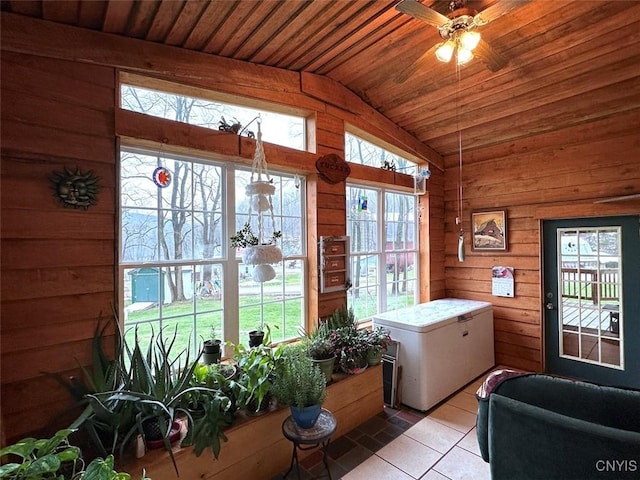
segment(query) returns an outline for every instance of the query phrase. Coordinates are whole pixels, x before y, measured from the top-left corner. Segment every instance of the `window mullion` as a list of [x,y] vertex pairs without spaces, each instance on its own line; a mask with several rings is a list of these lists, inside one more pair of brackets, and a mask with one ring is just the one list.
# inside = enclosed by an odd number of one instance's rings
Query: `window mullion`
[[386,268],[386,199],[385,190],[383,189],[378,190],[378,201],[377,224],[379,252],[378,285],[379,283],[378,308],[378,312],[385,312],[387,308]]
[[235,211],[236,199],[235,181],[236,169],[232,167],[226,167],[225,172],[226,182],[224,182],[223,189],[227,189],[224,196],[226,200],[225,209],[225,219],[223,233],[223,247],[226,252],[226,266],[224,270],[225,283],[224,296],[223,300],[224,306],[223,327],[225,340],[238,344],[239,342],[239,287],[238,262],[236,259],[235,250],[230,245],[229,239],[230,235],[229,232],[234,232],[236,228],[236,215]]

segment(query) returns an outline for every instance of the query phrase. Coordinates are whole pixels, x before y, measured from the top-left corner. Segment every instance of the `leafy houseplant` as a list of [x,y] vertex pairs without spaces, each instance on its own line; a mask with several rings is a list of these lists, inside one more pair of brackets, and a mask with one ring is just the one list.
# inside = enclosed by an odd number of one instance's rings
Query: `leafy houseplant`
[[293,418],[301,428],[311,428],[315,423],[320,413],[322,403],[326,396],[326,385],[325,378],[319,368],[312,363],[311,359],[302,353],[291,350],[285,361],[280,364],[275,375],[273,386],[273,393],[279,402],[287,404],[291,407]]
[[[52,374],[69,392],[76,401],[76,405],[85,408],[69,428],[85,430],[100,455],[105,457],[109,454],[121,453],[126,445],[127,435],[136,424],[136,410],[132,404],[116,399],[98,400],[92,396],[118,390],[130,388],[131,379],[125,359],[127,349],[115,314],[111,322],[103,323],[101,318],[97,325],[92,342],[92,360],[91,370],[81,366],[83,382],[73,377],[68,380],[57,374]],[[106,352],[104,339],[106,330],[110,323],[114,323],[115,337],[114,349],[111,354]]]
[[307,336],[304,342],[306,353],[321,370],[325,376],[326,384],[332,380],[332,374],[334,367],[336,355],[329,340],[329,331],[326,324],[321,324],[317,329]]
[[332,314],[321,321],[329,330],[333,331],[344,327],[348,327],[353,329],[357,329],[357,320],[353,308],[348,308],[345,306],[336,309]]
[[392,342],[390,335],[389,330],[381,326],[378,326],[365,333],[365,337],[369,347],[367,353],[367,357],[369,365],[372,366],[379,364],[382,356]]
[[[119,473],[114,470],[114,458],[110,454],[106,459],[98,458],[91,461],[86,467],[79,448],[70,444],[67,437],[73,433],[74,429],[65,429],[57,432],[53,437],[46,439],[25,438],[0,450],[0,458],[6,455],[19,458],[21,463],[9,462],[0,467],[0,478],[10,480],[42,480],[46,479],[95,480],[130,480],[131,476],[127,473]],[[142,480],[149,480],[143,473]]]
[[[147,444],[153,439],[150,427],[155,425],[160,434],[160,442],[169,453],[177,473],[177,468],[171,447],[170,435],[175,428],[175,421],[179,413],[185,416],[187,424],[187,436],[185,440],[187,444],[193,444],[195,452],[198,456],[208,445],[216,458],[220,450],[220,439],[225,440],[222,430],[217,428],[219,416],[224,416],[230,406],[230,400],[219,390],[192,384],[194,372],[199,362],[189,362],[188,348],[176,353],[172,352],[177,334],[177,329],[170,340],[165,340],[161,331],[157,338],[152,335],[145,354],[143,354],[136,330],[135,345],[132,352],[127,348],[130,363],[129,372],[129,382],[121,388],[108,392],[87,395],[93,400],[97,408],[108,409],[109,404],[114,401],[128,403],[135,409],[136,424],[125,434],[125,441],[136,433],[142,433]],[[210,403],[204,416],[193,417],[186,406],[194,396],[199,397],[202,404]]]
[[354,326],[345,326],[332,331],[329,336],[329,341],[336,355],[339,368],[346,373],[350,374],[359,373],[365,369],[368,365],[366,356],[369,348],[366,337],[366,332],[359,330]]
[[243,344],[234,345],[234,358],[240,370],[237,383],[240,385],[238,402],[240,406],[245,407],[249,413],[262,413],[267,409],[274,372],[282,360],[282,346],[272,348],[269,344],[268,330],[263,343],[255,347],[247,348]]
[[257,237],[253,232],[249,222],[247,222],[242,229],[230,238],[232,248],[243,248],[242,257],[244,265],[254,265],[254,270],[252,276],[253,280],[257,282],[265,282],[273,279],[277,275],[274,269],[271,265],[282,261],[282,251],[276,244],[277,239],[282,237],[281,231],[274,231],[270,238],[264,238],[261,231]]
[[282,237],[282,232],[278,230],[273,232],[272,236],[261,243],[259,238],[255,235],[249,222],[246,222],[244,226],[232,236],[230,238],[232,248],[244,248],[261,245],[274,245],[278,239]]

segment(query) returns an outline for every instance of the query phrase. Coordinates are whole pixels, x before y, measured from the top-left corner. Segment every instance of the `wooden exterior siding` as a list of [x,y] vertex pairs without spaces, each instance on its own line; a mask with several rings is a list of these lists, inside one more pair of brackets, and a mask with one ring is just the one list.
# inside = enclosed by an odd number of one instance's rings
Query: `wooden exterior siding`
[[[543,327],[540,219],[640,213],[640,200],[595,204],[596,200],[638,191],[640,187],[640,138],[636,129],[640,122],[640,113],[633,112],[617,117],[569,128],[555,133],[536,135],[526,139],[463,153],[463,219],[466,236],[466,260],[461,264],[457,258],[458,228],[455,224],[457,208],[458,156],[445,157],[445,288],[447,296],[488,301],[494,304],[496,363],[537,371],[543,370]],[[508,215],[508,251],[488,253],[471,252],[471,210],[506,208]],[[491,296],[491,266],[515,267],[515,298]]]

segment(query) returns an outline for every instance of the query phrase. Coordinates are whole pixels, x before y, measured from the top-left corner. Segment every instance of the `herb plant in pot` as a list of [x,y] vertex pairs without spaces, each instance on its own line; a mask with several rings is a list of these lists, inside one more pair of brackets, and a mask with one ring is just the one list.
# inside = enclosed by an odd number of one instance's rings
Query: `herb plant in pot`
[[217,337],[217,333],[215,325],[212,325],[210,331],[210,337],[203,342],[203,349],[202,360],[205,365],[215,364],[220,362],[222,353],[221,351],[222,341]]
[[302,352],[295,350],[291,350],[277,370],[274,378],[272,390],[275,397],[281,402],[290,406],[293,418],[298,427],[308,429],[314,426],[321,412],[321,406],[326,396],[326,386],[325,377],[317,366]]

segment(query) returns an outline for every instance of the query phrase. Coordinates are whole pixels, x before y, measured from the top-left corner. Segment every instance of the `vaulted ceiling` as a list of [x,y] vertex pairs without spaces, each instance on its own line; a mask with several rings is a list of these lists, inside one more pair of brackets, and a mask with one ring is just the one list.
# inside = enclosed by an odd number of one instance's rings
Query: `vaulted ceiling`
[[[52,21],[270,66],[325,75],[346,86],[387,117],[444,156],[458,149],[458,129],[462,129],[465,149],[473,149],[591,121],[640,108],[640,1],[468,0],[467,6],[481,12],[499,2],[516,3],[512,10],[479,29],[483,39],[508,60],[506,67],[491,73],[477,57],[456,72],[455,63],[440,63],[428,50],[442,40],[437,29],[394,8],[399,0],[246,0],[182,1],[174,0],[42,1],[2,0],[2,10]],[[419,0],[424,4],[444,14],[448,13],[448,1]]]

